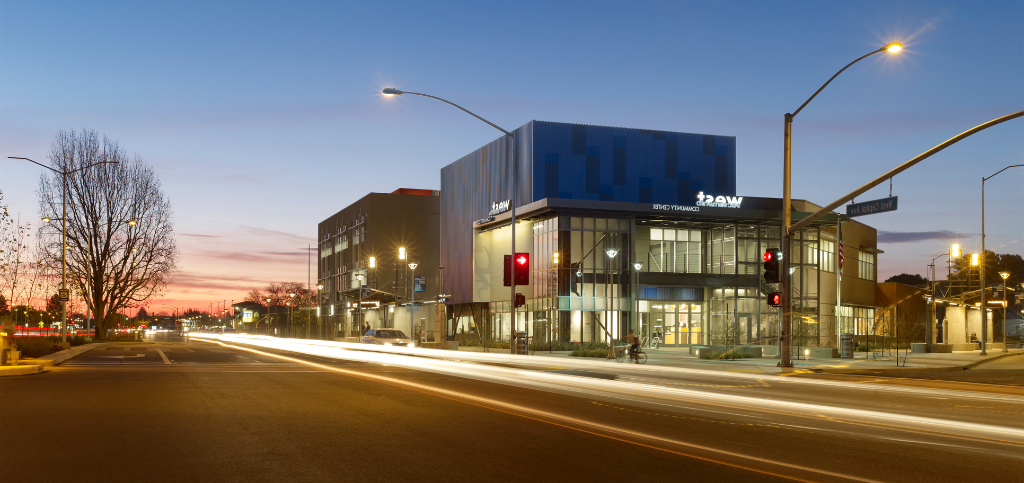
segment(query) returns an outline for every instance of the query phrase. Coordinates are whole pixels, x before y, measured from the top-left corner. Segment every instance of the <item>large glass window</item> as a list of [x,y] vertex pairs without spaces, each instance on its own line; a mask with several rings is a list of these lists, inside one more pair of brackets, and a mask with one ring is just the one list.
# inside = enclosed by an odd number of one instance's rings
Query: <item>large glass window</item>
[[736,274],[736,246],[735,227],[724,227],[722,228],[712,228],[711,235],[708,263],[709,269],[709,273],[718,274]]
[[700,273],[701,261],[701,230],[695,230],[664,228],[650,228],[650,243],[646,270],[652,272],[683,273]]
[[860,278],[874,281],[875,279],[874,271],[875,259],[875,254],[860,251],[858,255],[858,274]]
[[820,250],[818,254],[819,269],[824,272],[835,272],[836,266],[835,267],[836,246],[834,241],[823,239],[819,241],[820,245]]

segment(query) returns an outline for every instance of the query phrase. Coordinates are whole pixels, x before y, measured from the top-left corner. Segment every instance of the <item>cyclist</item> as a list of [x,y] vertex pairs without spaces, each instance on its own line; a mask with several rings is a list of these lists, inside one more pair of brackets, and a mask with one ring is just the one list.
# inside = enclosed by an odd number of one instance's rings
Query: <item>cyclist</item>
[[627,336],[627,341],[630,345],[629,351],[631,360],[636,360],[636,355],[640,349],[640,341],[638,336],[634,334],[632,330],[630,329]]

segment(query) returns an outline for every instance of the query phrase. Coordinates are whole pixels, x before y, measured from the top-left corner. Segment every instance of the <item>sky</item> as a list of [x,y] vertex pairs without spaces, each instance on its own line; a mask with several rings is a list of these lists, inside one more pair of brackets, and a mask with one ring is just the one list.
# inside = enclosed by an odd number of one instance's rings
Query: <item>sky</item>
[[[1024,109],[1024,2],[891,1],[517,2],[40,2],[0,0],[0,157],[19,156],[44,161],[57,131],[90,129],[112,138],[154,167],[173,206],[181,262],[163,296],[148,302],[149,312],[242,300],[248,291],[278,281],[308,281],[308,245],[315,246],[316,224],[369,192],[390,192],[399,187],[440,189],[439,169],[496,138],[496,130],[452,108],[426,98],[380,96],[383,86],[428,93],[455,101],[508,130],[538,120],[729,135],[737,137],[737,195],[781,197],[783,115],[794,110],[843,65],[894,40],[906,46],[898,55],[877,54],[848,69],[794,119],[793,131],[793,196],[824,205],[953,136],[986,121]],[[879,230],[879,279],[904,272],[924,274],[926,265],[956,241],[969,253],[980,250],[981,178],[1024,160],[1024,117],[973,135],[894,178],[891,195],[899,196],[898,211],[858,218]],[[986,247],[998,253],[1024,253],[1024,168],[1013,168],[986,182]],[[13,214],[39,219],[35,192],[42,167],[0,158],[0,189]],[[858,197],[858,201],[888,197],[888,183]]]

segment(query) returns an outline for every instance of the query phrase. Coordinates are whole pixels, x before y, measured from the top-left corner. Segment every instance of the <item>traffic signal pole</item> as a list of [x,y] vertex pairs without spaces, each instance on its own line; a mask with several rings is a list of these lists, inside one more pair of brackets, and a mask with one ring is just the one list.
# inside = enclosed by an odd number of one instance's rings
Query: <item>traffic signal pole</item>
[[779,367],[793,367],[790,352],[791,278],[789,273],[791,254],[791,238],[790,233],[791,221],[791,133],[793,114],[785,113],[784,140],[784,168],[783,197],[782,258],[782,267],[779,275],[782,280],[780,334],[780,358]]

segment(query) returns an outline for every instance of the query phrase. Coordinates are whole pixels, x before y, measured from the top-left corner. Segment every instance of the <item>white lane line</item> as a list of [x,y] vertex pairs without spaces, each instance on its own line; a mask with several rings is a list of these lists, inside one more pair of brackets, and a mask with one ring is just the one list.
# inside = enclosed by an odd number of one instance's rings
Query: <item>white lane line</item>
[[159,353],[165,364],[172,364],[171,362],[165,354],[160,348],[156,348],[157,352]]
[[448,398],[466,401],[471,404],[560,426],[570,429],[631,444],[639,445],[688,457],[739,468],[750,471],[803,482],[809,481],[799,477],[780,474],[762,469],[662,447],[645,444],[636,440],[638,437],[653,441],[674,445],[738,459],[803,471],[866,483],[882,483],[876,480],[809,467],[767,458],[763,458],[692,443],[596,422],[488,398],[391,377],[345,369],[234,345],[229,345],[219,341],[214,341],[220,345],[319,368],[326,371],[349,375],[358,378],[376,380],[398,386],[410,387],[420,391],[437,394]]

